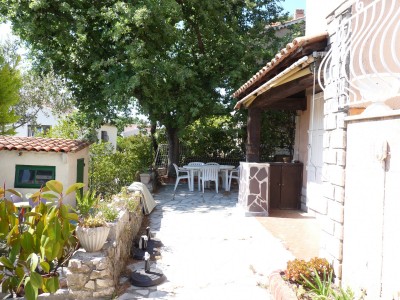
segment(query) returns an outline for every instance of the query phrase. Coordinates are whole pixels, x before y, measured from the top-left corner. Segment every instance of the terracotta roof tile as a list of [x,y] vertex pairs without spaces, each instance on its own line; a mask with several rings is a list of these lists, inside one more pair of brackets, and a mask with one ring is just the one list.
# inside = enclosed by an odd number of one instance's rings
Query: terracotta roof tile
[[88,142],[80,140],[74,140],[58,138],[51,138],[29,137],[2,136],[1,136],[0,137],[0,150],[16,150],[33,151],[56,152],[76,152],[88,146],[89,144]]
[[239,98],[245,91],[256,83],[265,76],[278,65],[282,61],[291,54],[301,47],[310,44],[325,40],[329,37],[327,31],[322,33],[311,36],[306,36],[295,38],[292,42],[287,44],[286,47],[279,51],[271,61],[267,63],[267,64],[236,91],[232,95],[233,98]]

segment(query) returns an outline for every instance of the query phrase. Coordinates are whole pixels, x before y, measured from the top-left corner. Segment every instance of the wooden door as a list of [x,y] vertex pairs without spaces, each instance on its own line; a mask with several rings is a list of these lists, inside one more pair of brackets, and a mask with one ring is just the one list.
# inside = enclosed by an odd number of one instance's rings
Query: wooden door
[[300,197],[302,181],[302,164],[282,164],[281,181],[281,196],[280,209],[300,209]]
[[276,165],[270,164],[269,171],[269,189],[270,187],[269,196],[269,204],[271,209],[279,209],[280,207],[281,191],[281,167],[280,165]]

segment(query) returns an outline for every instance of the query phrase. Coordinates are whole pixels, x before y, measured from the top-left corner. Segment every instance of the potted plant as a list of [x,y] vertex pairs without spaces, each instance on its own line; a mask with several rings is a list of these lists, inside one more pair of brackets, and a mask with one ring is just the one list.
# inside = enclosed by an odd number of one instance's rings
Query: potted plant
[[106,222],[105,218],[98,212],[97,214],[84,217],[76,228],[76,233],[79,241],[82,247],[88,252],[95,252],[101,250],[107,239],[110,229]]
[[77,210],[79,213],[80,222],[76,229],[76,233],[81,246],[88,252],[95,252],[100,250],[103,246],[107,239],[108,235],[110,229],[106,222],[107,221],[100,209],[100,197],[96,195],[96,191],[92,191],[88,190],[88,191],[78,194],[76,198],[77,204]]

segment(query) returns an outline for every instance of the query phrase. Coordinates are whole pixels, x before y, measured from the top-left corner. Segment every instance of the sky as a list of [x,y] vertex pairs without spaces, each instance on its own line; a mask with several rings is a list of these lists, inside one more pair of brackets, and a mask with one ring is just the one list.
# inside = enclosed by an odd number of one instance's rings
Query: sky
[[293,15],[295,9],[305,9],[306,7],[306,0],[282,0],[281,5],[284,9],[285,11],[289,12],[289,15]]

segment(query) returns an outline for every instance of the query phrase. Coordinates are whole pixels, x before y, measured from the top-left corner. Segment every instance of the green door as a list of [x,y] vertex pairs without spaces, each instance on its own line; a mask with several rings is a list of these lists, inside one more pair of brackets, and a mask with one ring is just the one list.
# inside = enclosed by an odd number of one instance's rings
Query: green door
[[76,182],[84,183],[84,168],[85,167],[84,158],[82,158],[77,160],[77,177]]

